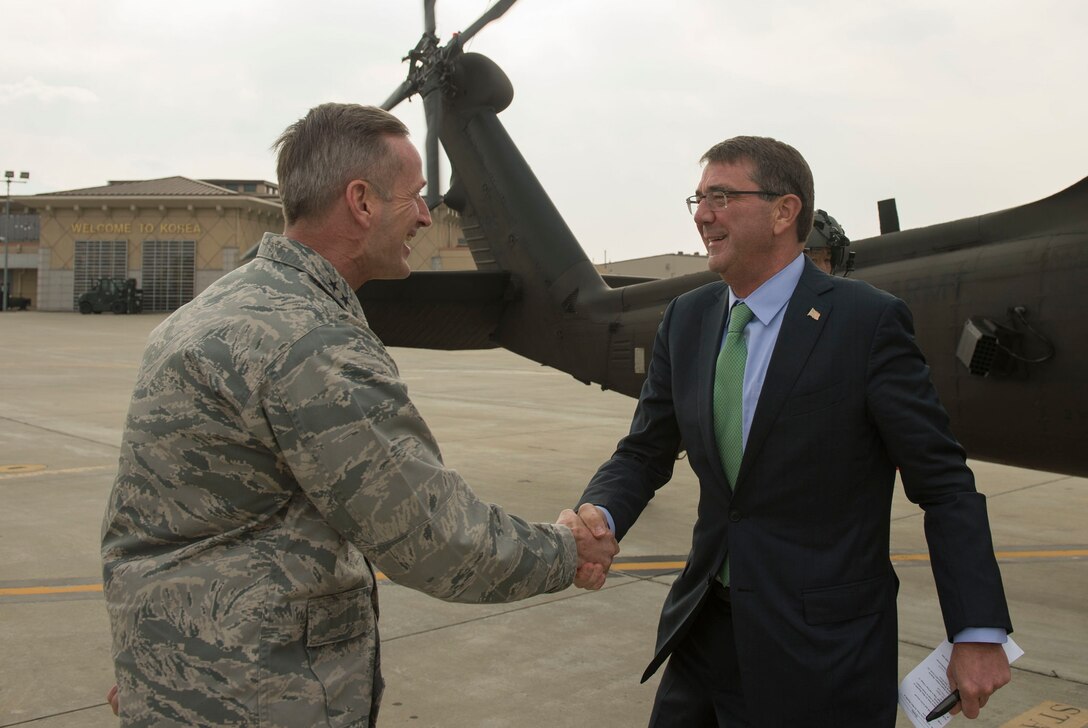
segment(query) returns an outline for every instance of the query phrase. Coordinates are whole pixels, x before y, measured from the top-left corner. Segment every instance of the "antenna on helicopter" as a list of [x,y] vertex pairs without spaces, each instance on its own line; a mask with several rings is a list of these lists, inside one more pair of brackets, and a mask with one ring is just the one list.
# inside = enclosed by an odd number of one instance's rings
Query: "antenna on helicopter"
[[417,92],[423,97],[425,118],[427,128],[425,146],[427,184],[426,203],[432,211],[443,200],[440,190],[439,130],[442,122],[442,91],[449,86],[453,60],[469,40],[487,24],[502,16],[517,0],[500,0],[489,8],[463,32],[454,34],[446,46],[439,46],[436,34],[435,0],[424,0],[424,15],[425,31],[417,44],[402,60],[410,63],[407,77],[380,107],[388,111]]

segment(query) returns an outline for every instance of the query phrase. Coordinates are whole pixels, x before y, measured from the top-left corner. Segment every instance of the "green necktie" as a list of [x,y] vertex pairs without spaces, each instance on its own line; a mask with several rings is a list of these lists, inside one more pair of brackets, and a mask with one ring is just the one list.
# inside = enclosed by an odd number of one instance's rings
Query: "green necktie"
[[[727,333],[716,363],[713,397],[714,429],[722,463],[729,486],[734,487],[739,470],[743,452],[743,384],[747,353],[743,335],[744,329],[754,315],[744,302],[735,304],[730,314]],[[729,565],[727,557],[722,569],[721,578],[723,584],[729,585]]]

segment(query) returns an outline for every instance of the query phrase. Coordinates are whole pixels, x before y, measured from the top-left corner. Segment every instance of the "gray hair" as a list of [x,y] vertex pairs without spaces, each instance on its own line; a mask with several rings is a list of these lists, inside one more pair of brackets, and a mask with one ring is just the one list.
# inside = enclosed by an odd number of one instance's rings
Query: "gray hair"
[[[715,163],[734,164],[745,160],[753,166],[752,181],[761,189],[781,194],[794,194],[800,198],[802,206],[797,219],[797,232],[798,242],[806,240],[812,228],[814,215],[814,185],[811,171],[806,161],[794,147],[769,137],[741,136],[720,142],[709,149],[700,159],[700,163]],[[774,195],[767,195],[764,199],[772,199]]]
[[287,127],[271,147],[277,151],[277,173],[285,221],[289,224],[301,219],[318,217],[326,212],[351,180],[361,178],[376,186],[384,198],[400,170],[398,161],[388,147],[386,136],[408,136],[408,128],[393,115],[377,107],[354,104],[326,103],[313,108],[301,119]]

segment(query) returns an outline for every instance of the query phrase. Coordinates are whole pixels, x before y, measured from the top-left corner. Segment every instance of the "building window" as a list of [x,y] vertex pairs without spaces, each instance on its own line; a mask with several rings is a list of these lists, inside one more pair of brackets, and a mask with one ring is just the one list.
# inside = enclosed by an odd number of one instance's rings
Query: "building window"
[[127,254],[128,244],[126,240],[114,241],[82,241],[76,240],[75,245],[74,278],[72,310],[78,310],[78,300],[81,295],[94,287],[100,278],[127,278]]
[[195,241],[166,240],[145,240],[142,245],[143,251],[142,279],[143,301],[144,311],[172,311],[193,299],[195,268]]
[[256,183],[244,183],[243,186],[243,191],[250,193],[255,193],[257,189]]
[[40,222],[38,214],[12,214],[0,218],[0,237],[4,237],[9,243],[32,242],[38,242],[40,233]]

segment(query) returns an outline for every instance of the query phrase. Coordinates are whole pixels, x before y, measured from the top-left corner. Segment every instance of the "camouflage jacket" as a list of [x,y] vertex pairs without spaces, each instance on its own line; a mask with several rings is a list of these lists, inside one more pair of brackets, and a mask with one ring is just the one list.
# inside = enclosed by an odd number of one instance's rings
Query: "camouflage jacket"
[[103,525],[102,555],[123,726],[372,726],[381,695],[374,566],[395,582],[446,600],[469,602],[511,601],[570,586],[576,566],[576,549],[569,528],[526,522],[479,500],[460,476],[443,464],[436,442],[410,400],[389,353],[369,328],[355,294],[331,264],[305,245],[267,233],[255,260],[225,276],[161,324],[149,338],[127,417],[117,476]]

